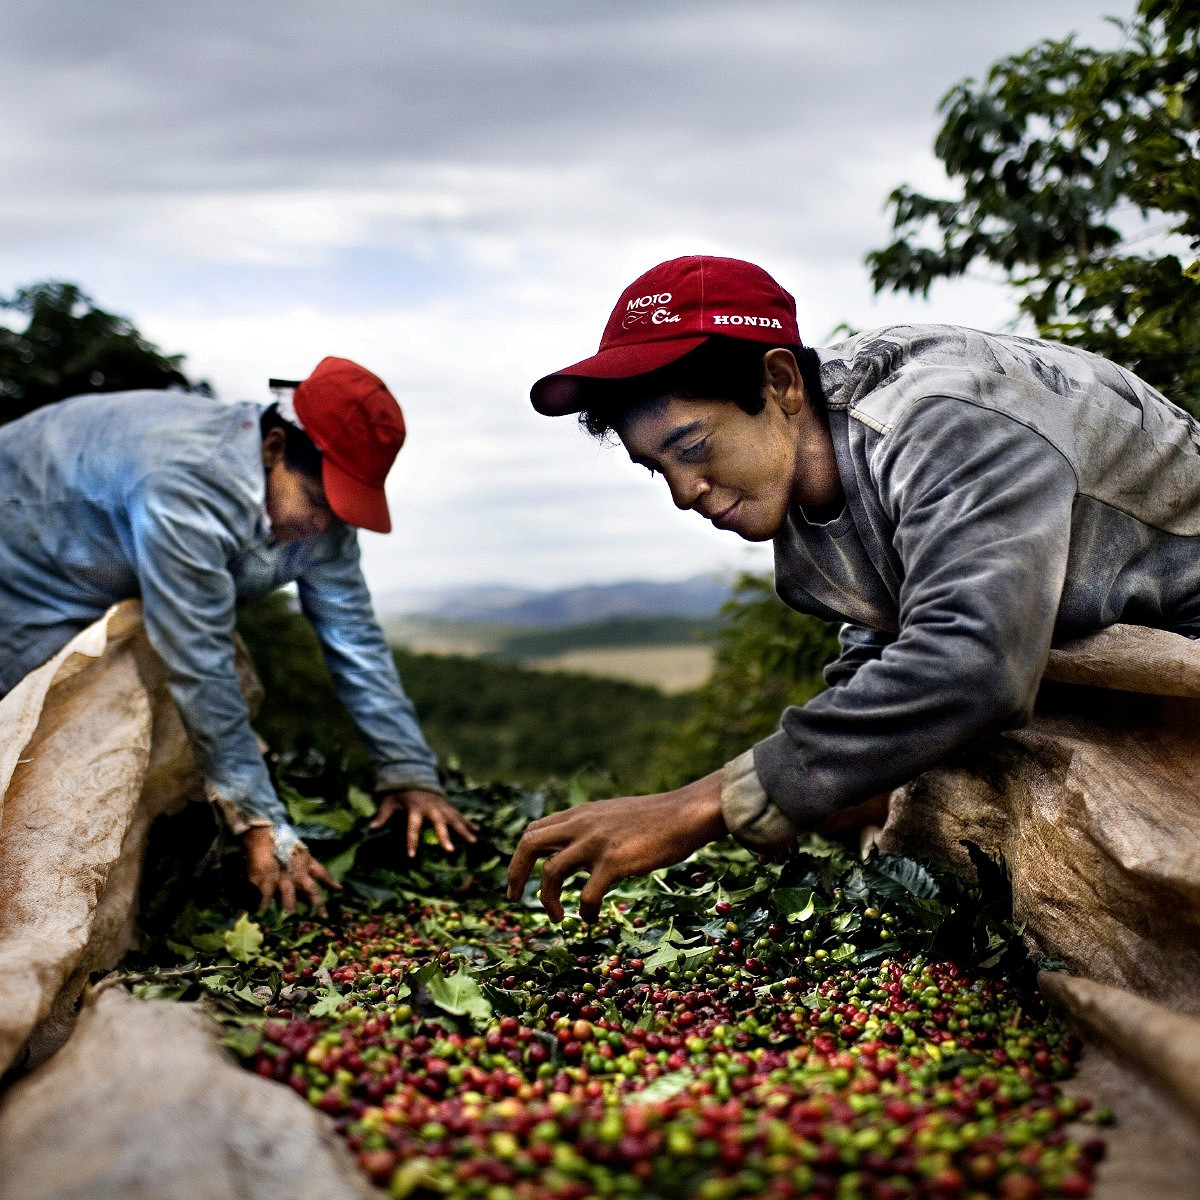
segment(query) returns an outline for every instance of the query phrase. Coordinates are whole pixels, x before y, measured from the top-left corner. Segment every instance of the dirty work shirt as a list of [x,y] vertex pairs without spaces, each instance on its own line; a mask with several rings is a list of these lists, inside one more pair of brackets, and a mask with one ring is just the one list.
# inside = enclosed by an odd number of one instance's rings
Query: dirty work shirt
[[1134,375],[1092,354],[1041,341],[944,326],[899,326],[870,331],[818,352],[845,508],[824,525],[795,510],[774,541],[777,594],[795,610],[843,622],[841,657],[827,669],[828,691],[782,715],[781,729],[725,768],[724,797],[730,830],[762,848],[913,777],[980,735],[1027,721],[1052,642],[1122,622],[1200,635],[1200,424]]
[[48,406],[0,428],[0,696],[119,600],[140,595],[148,638],[166,666],[170,690],[190,735],[208,790],[238,833],[254,823],[275,829],[277,854],[285,858],[297,840],[258,749],[234,666],[235,607],[295,580],[301,606],[320,639],[327,665],[372,757],[381,788],[421,787],[441,792],[435,761],[399,680],[362,576],[355,530],[339,523],[323,536],[286,543],[273,541],[266,516],[259,406],[158,390],[78,397]]

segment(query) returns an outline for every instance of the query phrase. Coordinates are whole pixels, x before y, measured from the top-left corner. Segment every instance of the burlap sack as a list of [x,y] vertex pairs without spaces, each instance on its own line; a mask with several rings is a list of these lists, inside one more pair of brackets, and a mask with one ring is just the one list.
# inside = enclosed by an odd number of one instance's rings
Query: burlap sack
[[382,1195],[369,1186],[327,1119],[289,1089],[245,1071],[215,1043],[208,1018],[188,1005],[135,1000],[119,987],[106,990],[84,1011],[69,1042],[41,1068],[9,1089],[0,1100],[0,1200],[357,1200]]
[[[35,1062],[58,1045],[68,1029],[78,995],[89,972],[111,966],[134,944],[138,882],[150,825],[159,814],[176,809],[200,791],[187,736],[165,686],[162,667],[145,638],[138,601],[119,604],[0,700],[0,1075],[22,1056]],[[239,657],[244,689],[256,701],[261,692],[244,651]]]
[[[962,840],[972,840],[990,855],[1003,855],[1012,877],[1015,913],[1033,956],[1065,962],[1067,975],[1043,975],[1044,989],[1067,1009],[1093,1041],[1149,1078],[1170,1110],[1191,1112],[1200,1127],[1200,964],[1200,644],[1163,631],[1116,625],[1053,652],[1032,722],[1025,728],[986,739],[893,794],[887,823],[875,839],[881,850],[939,860],[966,873],[971,870]],[[1174,1195],[1200,1195],[1200,1173],[1191,1179],[1197,1190]],[[1112,1088],[1119,1109],[1120,1080]]]
[[1015,916],[1025,922],[1032,955],[1064,960],[1070,972],[1133,991],[1186,1013],[1200,1014],[1200,684],[1200,643],[1157,630],[1116,627],[1054,652],[1032,723],[1022,729],[985,740],[895,793],[880,848],[931,853],[952,863],[967,864],[962,839],[975,840],[988,854],[1003,854],[1013,877]]

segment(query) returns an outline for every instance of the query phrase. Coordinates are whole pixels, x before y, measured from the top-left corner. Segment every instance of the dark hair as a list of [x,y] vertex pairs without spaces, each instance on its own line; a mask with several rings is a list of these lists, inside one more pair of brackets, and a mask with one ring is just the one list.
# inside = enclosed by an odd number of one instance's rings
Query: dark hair
[[307,433],[288,421],[281,415],[278,404],[271,404],[263,413],[260,419],[260,431],[264,439],[271,430],[278,428],[285,432],[284,461],[289,468],[309,477],[320,478],[322,473],[322,454]]
[[[767,343],[714,335],[676,361],[660,369],[640,375],[618,380],[587,380],[585,384],[585,406],[579,414],[579,423],[591,435],[603,441],[633,407],[668,396],[690,399],[722,400],[734,403],[753,416],[764,409],[763,358],[774,347]],[[820,381],[819,360],[815,350],[800,346],[783,346],[795,357],[809,401],[824,407],[824,393]]]

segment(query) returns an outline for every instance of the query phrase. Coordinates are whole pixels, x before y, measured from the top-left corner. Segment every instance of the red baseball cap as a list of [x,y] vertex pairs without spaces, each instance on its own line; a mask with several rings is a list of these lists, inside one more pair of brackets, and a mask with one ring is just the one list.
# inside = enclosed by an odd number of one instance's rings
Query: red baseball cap
[[597,354],[537,380],[529,393],[535,410],[545,415],[563,415],[581,410],[585,406],[586,380],[630,378],[667,366],[715,335],[787,346],[800,346],[794,298],[760,267],[742,260],[710,256],[686,256],[662,262],[634,280],[622,293],[608,321]]
[[384,481],[406,437],[405,423],[399,404],[378,377],[350,360],[327,356],[294,390],[293,405],[303,428],[321,452],[324,490],[331,509],[345,523],[380,533],[391,532],[391,523],[384,490]]

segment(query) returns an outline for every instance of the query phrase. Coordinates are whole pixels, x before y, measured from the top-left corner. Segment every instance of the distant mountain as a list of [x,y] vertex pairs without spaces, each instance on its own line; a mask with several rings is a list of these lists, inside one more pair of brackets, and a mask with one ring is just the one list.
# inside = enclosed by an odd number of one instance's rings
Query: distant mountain
[[402,615],[429,617],[465,623],[496,624],[528,628],[554,628],[613,618],[671,616],[704,619],[713,617],[730,596],[731,581],[714,575],[703,575],[673,582],[634,580],[609,584],[587,585],[542,592],[495,585],[377,597],[379,614],[385,618]]

